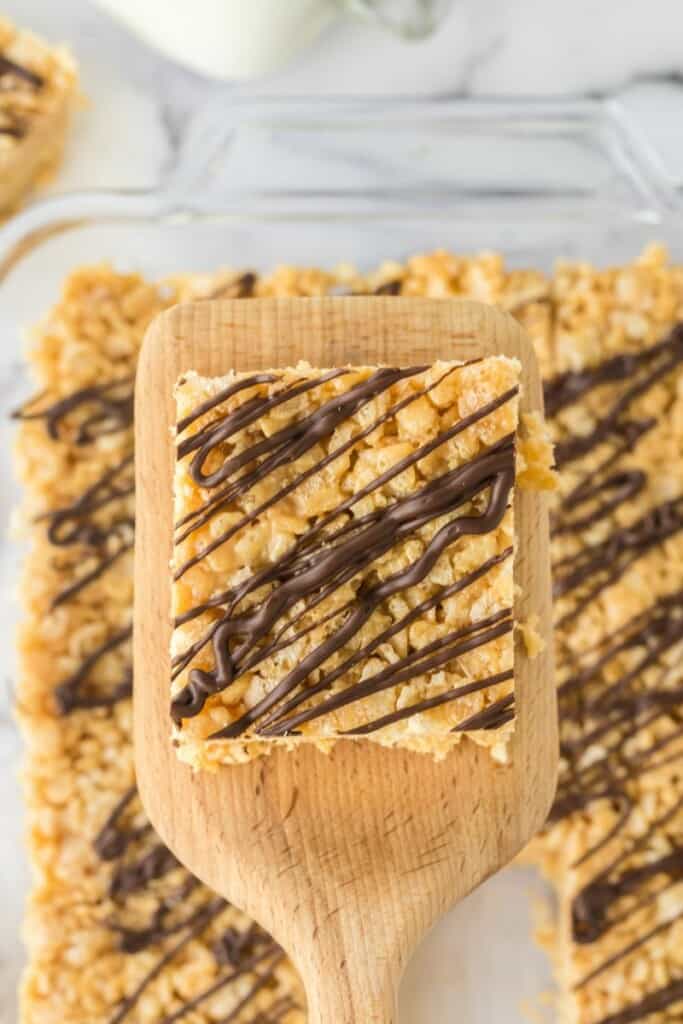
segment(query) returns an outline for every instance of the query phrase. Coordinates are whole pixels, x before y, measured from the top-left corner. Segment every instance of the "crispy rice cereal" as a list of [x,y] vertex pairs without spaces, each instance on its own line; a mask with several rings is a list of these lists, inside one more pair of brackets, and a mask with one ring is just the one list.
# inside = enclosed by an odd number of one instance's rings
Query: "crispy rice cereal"
[[502,755],[513,726],[513,498],[519,381],[519,362],[500,356],[465,364],[438,362],[426,370],[362,367],[320,371],[306,364],[262,374],[233,373],[216,380],[188,374],[177,385],[178,449],[175,478],[174,616],[172,709],[178,755],[195,767],[211,768],[305,740],[328,746],[339,737],[360,737],[442,756],[467,734]]
[[63,48],[52,48],[29,32],[20,31],[4,18],[0,18],[0,215],[10,212],[38,180],[49,175],[60,163],[77,89],[76,67],[70,55]]

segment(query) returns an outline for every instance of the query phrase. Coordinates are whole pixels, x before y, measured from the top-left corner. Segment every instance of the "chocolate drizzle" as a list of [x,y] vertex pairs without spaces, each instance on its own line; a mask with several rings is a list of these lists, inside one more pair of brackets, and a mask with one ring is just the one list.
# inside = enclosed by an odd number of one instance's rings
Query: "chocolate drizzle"
[[[132,695],[132,667],[128,645],[132,635],[132,627],[128,626],[114,634],[90,652],[77,669],[55,687],[55,697],[60,713],[65,715],[77,709],[89,709],[110,707]],[[95,682],[96,670],[102,658],[115,650],[119,650],[125,646],[126,655],[119,679],[116,683],[105,686]]]
[[[47,539],[57,548],[78,548],[78,555],[64,561],[57,566],[70,580],[54,597],[51,604],[53,609],[71,600],[90,584],[104,575],[109,568],[133,548],[135,522],[125,502],[134,494],[133,455],[129,454],[110,468],[76,500],[67,506],[53,510],[39,517],[38,521],[48,522]],[[119,694],[126,695],[125,687]]]
[[[13,61],[4,55],[0,54],[0,101],[7,90],[23,89],[40,90],[45,84],[44,79],[37,73]],[[18,140],[24,138],[27,132],[27,121],[17,110],[0,110],[0,135],[12,137]]]
[[577,554],[556,562],[554,566],[554,596],[560,597],[578,589],[587,582],[593,581],[587,593],[581,596],[573,610],[560,618],[556,624],[561,627],[576,617],[604,590],[618,581],[634,562],[683,528],[683,496],[674,500],[665,502],[649,511],[630,526],[614,530],[606,543],[579,550]]
[[662,1012],[683,1000],[683,978],[679,978],[664,986],[649,993],[643,999],[616,1013],[602,1019],[598,1024],[633,1024],[637,1022],[644,1021],[656,1012]]
[[104,525],[98,521],[98,514],[113,504],[132,495],[134,490],[133,457],[132,452],[108,470],[76,500],[69,505],[49,512],[41,518],[48,523],[48,540],[54,545],[59,547],[80,544],[90,547],[98,547],[105,543],[116,531],[118,523]]
[[[324,621],[338,620],[334,629],[280,680],[261,701],[211,738],[235,738],[256,724],[260,735],[287,736],[307,722],[427,672],[446,666],[467,652],[512,630],[511,609],[448,634],[431,645],[409,652],[389,667],[294,715],[293,709],[330,689],[335,682],[365,661],[374,649],[415,620],[416,616],[468,586],[504,558],[500,557],[446,588],[331,669],[324,666],[363,630],[373,614],[390,598],[422,583],[445,550],[462,536],[486,533],[496,528],[506,511],[514,478],[514,438],[508,437],[462,466],[440,475],[411,494],[401,496],[386,507],[355,518],[350,512],[356,502],[516,396],[513,388],[421,446],[301,533],[283,556],[228,591],[185,613],[177,625],[212,609],[221,610],[201,639],[174,659],[174,676],[186,668],[204,646],[211,645],[215,667],[210,670],[191,668],[186,685],[173,697],[172,713],[176,723],[200,713],[208,697],[227,688],[274,653],[283,649]],[[271,435],[217,461],[219,447],[274,406],[348,372],[338,370],[288,388],[277,385],[270,393],[253,396],[178,444],[178,457],[190,457],[188,472],[205,489],[221,488],[179,523],[181,541],[236,497],[241,497],[281,466],[292,465],[369,401],[400,380],[422,373],[424,367],[405,370],[384,368]],[[424,525],[453,514],[476,499],[484,510],[457,516],[440,525],[415,563],[374,584],[366,579],[354,597],[323,619],[297,632],[291,632],[312,609]],[[176,569],[176,579],[294,489],[428,390],[428,386],[406,397],[365,428],[299,474]],[[414,705],[389,718],[392,722],[511,678],[511,672],[454,688],[435,701]],[[264,383],[250,376],[199,407],[202,414],[238,392]],[[255,605],[244,606],[244,600],[267,585],[272,589]],[[364,734],[386,726],[389,719],[364,724]],[[487,719],[488,728],[510,717],[510,706],[503,717]],[[180,434],[198,416],[194,414],[180,423]],[[215,466],[208,474],[204,468],[209,458]]]
[[665,340],[639,353],[617,356],[594,368],[576,373],[567,373],[549,382],[544,391],[548,415],[557,415],[580,398],[600,386],[625,380],[632,381],[590,432],[559,441],[555,449],[556,464],[559,468],[589,453],[598,445],[616,438],[629,449],[639,440],[644,428],[644,422],[628,418],[628,408],[633,402],[679,366],[683,360],[683,325],[677,325]]
[[[145,951],[157,951],[156,959],[133,990],[113,1012],[107,1024],[121,1024],[135,1008],[152,982],[176,959],[191,941],[215,929],[230,907],[224,900],[211,894],[179,864],[175,857],[160,843],[141,811],[135,786],[124,793],[112,810],[93,844],[98,859],[113,866],[108,892],[114,908],[106,925],[116,937],[119,950],[130,957]],[[241,988],[233,1010],[223,1021],[238,1020],[263,988],[274,984],[276,970],[284,955],[276,943],[256,923],[246,923],[243,930],[227,922],[210,943],[216,967],[215,977],[208,986],[163,1019],[163,1024],[173,1024],[201,1006],[216,993],[242,979],[248,982],[246,989]],[[287,996],[275,1001],[269,1012],[274,1023],[290,1010],[298,1008],[294,1000]],[[144,907],[141,924],[139,906]]]
[[[600,803],[611,809],[612,825],[577,862],[584,865],[619,837],[618,854],[577,893],[570,907],[574,942],[589,945],[597,942],[611,929],[654,902],[663,891],[683,881],[683,846],[676,841],[674,820],[683,808],[682,797],[633,841],[620,835],[637,808],[637,783],[644,773],[683,761],[683,681],[673,651],[683,652],[683,588],[662,596],[578,659],[562,638],[581,626],[581,617],[600,596],[609,602],[609,590],[639,559],[665,544],[683,529],[683,484],[678,495],[628,517],[630,502],[642,504],[650,482],[646,470],[621,464],[658,423],[653,417],[637,418],[631,406],[683,364],[683,325],[679,324],[660,342],[641,352],[617,355],[585,371],[566,373],[545,384],[546,410],[557,418],[561,439],[556,449],[558,465],[571,465],[579,479],[557,510],[553,525],[554,537],[569,541],[571,553],[554,561],[555,594],[566,603],[558,619],[557,653],[560,670],[559,695],[563,765],[551,822],[586,811]],[[673,981],[598,1024],[631,1024],[672,1006],[683,997],[683,981]],[[568,410],[601,388],[610,388],[597,424],[581,435],[567,434]],[[616,952],[582,980],[580,987],[588,984],[673,925],[674,917]],[[597,467],[585,471],[581,460],[597,456]]]
[[36,89],[40,89],[44,86],[45,82],[44,78],[37,73],[11,60],[5,55],[0,54],[0,80],[10,77],[18,79]]
[[33,407],[41,400],[41,395],[32,400],[13,414],[13,418],[24,420],[43,420],[49,437],[53,440],[68,440],[78,446],[91,444],[101,437],[117,433],[132,426],[133,420],[133,382],[131,378],[122,379],[83,388],[38,410]]
[[25,124],[22,119],[13,114],[11,121],[4,123],[0,123],[0,135],[8,136],[18,140],[22,139],[26,132]]
[[236,298],[249,298],[254,295],[258,281],[258,275],[253,272],[245,272],[233,280],[215,289],[207,298],[213,299]]
[[396,296],[401,294],[402,290],[402,281],[399,279],[395,279],[386,282],[375,289],[374,294],[380,296],[384,295],[389,296]]
[[134,519],[127,515],[116,519],[108,526],[101,541],[88,550],[91,559],[86,556],[84,570],[82,557],[75,557],[58,565],[60,571],[74,578],[52,600],[51,606],[53,610],[76,596],[90,584],[102,577],[120,558],[133,549],[134,535]]

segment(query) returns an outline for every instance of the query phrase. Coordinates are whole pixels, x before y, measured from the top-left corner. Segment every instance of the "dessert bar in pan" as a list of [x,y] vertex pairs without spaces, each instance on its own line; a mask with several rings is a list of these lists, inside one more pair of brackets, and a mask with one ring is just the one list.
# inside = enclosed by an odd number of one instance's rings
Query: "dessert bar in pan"
[[25,571],[19,709],[28,747],[25,770],[30,845],[35,877],[26,930],[30,956],[21,1000],[23,1024],[98,1024],[182,1021],[295,1022],[306,1018],[293,968],[258,928],[187,875],[153,835],[135,795],[130,735],[130,628],[133,542],[131,380],[143,331],[154,314],[181,298],[267,294],[321,294],[330,288],[430,295],[463,295],[499,304],[519,317],[535,343],[545,378],[547,406],[561,473],[560,495],[553,501],[558,670],[563,758],[557,799],[548,829],[530,851],[556,885],[560,908],[554,952],[561,987],[559,1009],[561,1024],[672,1024],[683,1015],[683,609],[683,473],[683,356],[677,323],[683,318],[683,272],[652,247],[634,265],[603,271],[577,264],[559,267],[552,281],[535,272],[508,272],[494,253],[469,260],[441,252],[386,266],[364,279],[347,269],[340,276],[283,268],[266,278],[230,272],[155,285],[101,268],[72,275],[57,306],[41,325],[31,357],[41,395],[23,409],[18,447],[31,549]]
[[51,47],[30,33],[18,29],[0,16],[0,216],[11,212],[33,185],[55,170],[61,159],[77,89],[77,75],[73,60],[65,50]]
[[553,432],[560,485],[552,520],[555,605],[555,645],[562,748],[559,788],[549,827],[537,847],[557,887],[561,907],[556,954],[561,990],[561,1021],[570,1024],[660,1024],[681,1020],[683,1007],[683,269],[666,266],[661,252],[653,247],[635,265],[603,271],[584,265],[559,266],[552,286],[552,368],[545,385],[546,412]]

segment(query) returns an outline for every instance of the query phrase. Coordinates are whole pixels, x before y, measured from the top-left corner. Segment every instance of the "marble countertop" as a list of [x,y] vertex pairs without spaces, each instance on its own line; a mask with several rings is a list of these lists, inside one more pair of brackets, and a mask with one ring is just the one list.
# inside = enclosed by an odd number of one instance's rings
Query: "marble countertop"
[[[619,0],[573,0],[457,0],[444,29],[422,44],[404,44],[369,26],[339,22],[281,73],[249,84],[219,85],[184,70],[154,54],[84,0],[3,0],[2,13],[57,41],[69,42],[79,61],[89,106],[78,115],[73,145],[54,190],[107,186],[143,188],[159,181],[173,157],[190,117],[221,89],[229,97],[342,94],[587,95],[610,90],[623,102],[641,133],[649,140],[671,184],[683,188],[683,82],[683,15],[679,0],[651,0],[648,5],[625,4]],[[534,998],[548,982],[547,965],[532,945],[529,890],[540,891],[537,878],[516,868],[491,880],[437,927],[411,964],[403,991],[401,1024],[454,1019],[453,1013],[470,1024],[518,1020],[518,1003]],[[11,768],[19,746],[7,717],[0,732],[0,801],[8,823],[0,833],[0,1024],[15,1021],[12,994],[21,953],[17,937],[26,883],[26,869],[20,857],[20,801]],[[0,329],[4,337],[16,338],[16,319],[26,320],[34,292],[14,296],[0,302]],[[4,389],[19,399],[19,341],[6,343],[0,374]],[[16,549],[0,543],[1,586],[8,592],[17,558]],[[13,494],[7,465],[1,465],[2,522],[6,524]],[[35,282],[36,295],[52,294],[56,273],[47,255],[42,263],[44,280]],[[11,703],[11,680],[0,678],[0,712]],[[0,622],[0,636],[11,645],[10,612]],[[492,1010],[496,991],[513,1016]],[[2,608],[10,608],[13,600],[5,593]]]

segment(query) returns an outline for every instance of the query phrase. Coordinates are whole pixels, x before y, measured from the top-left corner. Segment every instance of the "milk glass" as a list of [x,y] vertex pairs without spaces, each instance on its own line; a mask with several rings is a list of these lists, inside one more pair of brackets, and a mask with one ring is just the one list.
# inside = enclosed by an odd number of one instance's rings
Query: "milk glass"
[[407,38],[418,38],[427,34],[437,26],[451,5],[451,0],[245,0],[135,0],[98,0],[99,4],[152,45],[174,59],[199,72],[221,78],[246,78],[275,70],[308,45],[333,21],[341,17],[357,16],[381,25]]

